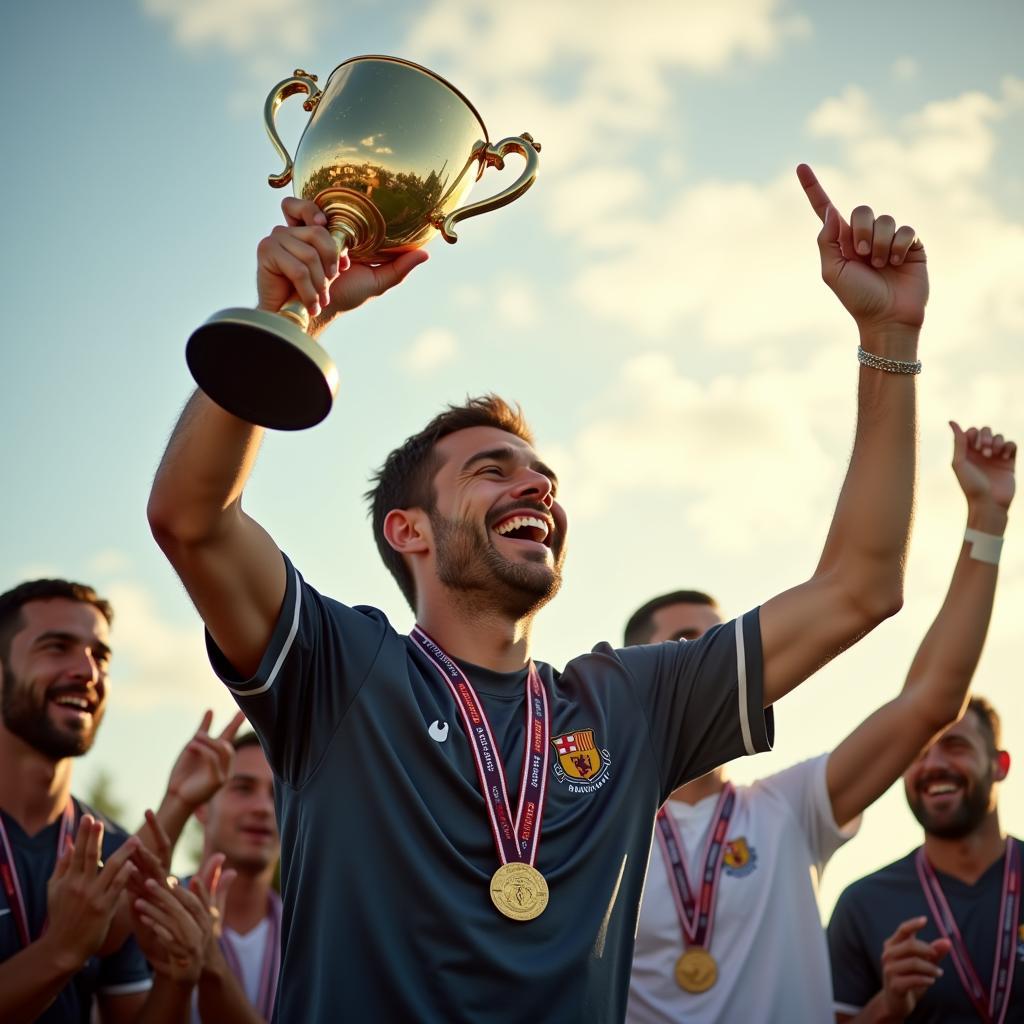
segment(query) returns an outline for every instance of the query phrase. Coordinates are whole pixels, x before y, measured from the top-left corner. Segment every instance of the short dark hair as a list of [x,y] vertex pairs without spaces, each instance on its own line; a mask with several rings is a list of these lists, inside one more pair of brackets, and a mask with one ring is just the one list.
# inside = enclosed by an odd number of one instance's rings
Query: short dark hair
[[415,584],[410,570],[402,556],[389,545],[384,535],[384,520],[391,510],[417,507],[431,513],[437,502],[432,480],[440,465],[435,449],[436,444],[445,437],[458,431],[475,427],[492,427],[513,434],[532,446],[533,435],[518,404],[510,404],[495,394],[488,394],[480,397],[468,398],[462,406],[450,405],[435,417],[420,431],[390,453],[382,466],[373,476],[373,485],[365,496],[371,507],[372,525],[378,552],[411,607],[415,611]]
[[113,609],[109,602],[99,597],[93,588],[83,584],[60,579],[39,579],[24,582],[0,595],[0,657],[7,659],[9,655],[10,643],[14,635],[23,627],[21,608],[29,602],[62,598],[82,602],[93,606],[103,615],[109,626],[113,620]]
[[232,742],[232,746],[235,751],[251,747],[261,747],[261,744],[255,732],[249,730],[237,735]]
[[714,608],[718,607],[717,601],[706,593],[696,590],[678,590],[654,598],[646,603],[633,613],[626,625],[624,633],[624,647],[648,643],[655,632],[653,618],[656,612],[665,607],[677,604],[691,604],[706,605]]
[[975,714],[982,728],[991,754],[995,754],[1002,749],[1002,737],[1001,718],[991,703],[985,698],[981,696],[972,696],[969,701],[966,710]]

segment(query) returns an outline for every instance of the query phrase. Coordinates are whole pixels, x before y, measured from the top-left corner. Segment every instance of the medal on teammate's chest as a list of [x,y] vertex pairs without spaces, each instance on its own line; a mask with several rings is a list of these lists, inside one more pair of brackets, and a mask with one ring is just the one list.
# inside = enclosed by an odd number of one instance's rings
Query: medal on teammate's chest
[[[30,932],[25,900],[22,892],[13,851],[1,816],[0,818],[0,877],[9,908],[14,918],[23,948],[29,946],[33,940]],[[62,856],[75,831],[75,813],[73,802],[69,799],[62,813],[57,844],[57,861]]]
[[425,653],[452,693],[472,751],[493,837],[501,865],[492,876],[489,887],[490,897],[497,910],[511,920],[526,921],[538,917],[546,908],[549,898],[547,882],[534,865],[539,845],[546,790],[550,733],[550,716],[544,683],[531,660],[526,681],[526,721],[523,768],[516,811],[512,818],[504,765],[485,711],[465,672],[417,625],[410,634],[412,641]]
[[678,916],[684,944],[687,948],[677,961],[674,973],[677,984],[685,991],[695,994],[707,991],[716,983],[718,976],[717,964],[710,951],[716,901],[723,860],[723,853],[726,833],[735,803],[735,790],[731,783],[726,783],[718,799],[704,851],[699,894],[695,895],[687,869],[682,841],[670,813],[663,807],[659,810],[656,821],[656,834],[662,853],[669,885]]
[[985,1024],[1003,1024],[1010,1004],[1017,948],[1022,876],[1020,845],[1013,837],[1007,837],[991,987],[987,996],[937,876],[926,856],[923,847],[918,849],[915,859],[918,876],[937,928],[942,936],[951,942],[950,957],[958,976],[980,1019]]

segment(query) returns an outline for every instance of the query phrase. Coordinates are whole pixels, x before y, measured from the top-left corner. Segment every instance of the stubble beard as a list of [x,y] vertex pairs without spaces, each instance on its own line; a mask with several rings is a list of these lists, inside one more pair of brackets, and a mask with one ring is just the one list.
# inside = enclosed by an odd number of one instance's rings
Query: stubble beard
[[492,610],[516,620],[531,616],[553,598],[560,588],[562,580],[562,553],[556,550],[554,564],[511,561],[503,557],[474,522],[464,519],[450,519],[431,511],[430,518],[436,543],[438,579],[461,600],[468,600],[481,611]]
[[908,797],[908,802],[913,815],[926,833],[940,839],[955,840],[962,839],[976,831],[989,813],[994,779],[991,771],[969,790],[966,791],[959,805],[951,815],[940,818],[932,815],[925,809],[923,800],[919,797]]
[[104,709],[100,706],[93,716],[90,728],[77,732],[57,727],[49,717],[49,702],[45,694],[41,705],[32,686],[21,684],[5,661],[3,667],[3,683],[0,694],[0,716],[6,729],[38,752],[53,760],[82,756],[92,747]]

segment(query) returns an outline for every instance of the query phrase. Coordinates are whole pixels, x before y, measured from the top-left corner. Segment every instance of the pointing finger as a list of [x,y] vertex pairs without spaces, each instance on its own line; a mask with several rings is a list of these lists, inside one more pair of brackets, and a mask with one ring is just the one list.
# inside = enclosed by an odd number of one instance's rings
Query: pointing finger
[[801,163],[795,170],[809,202],[820,220],[824,223],[827,209],[831,205],[831,201],[810,167],[806,164]]
[[196,734],[208,735],[210,725],[212,724],[213,717],[213,713],[212,709],[207,709],[204,713],[199,727]]
[[954,464],[962,462],[967,458],[967,436],[956,421],[948,421],[954,436],[954,447],[953,460]]

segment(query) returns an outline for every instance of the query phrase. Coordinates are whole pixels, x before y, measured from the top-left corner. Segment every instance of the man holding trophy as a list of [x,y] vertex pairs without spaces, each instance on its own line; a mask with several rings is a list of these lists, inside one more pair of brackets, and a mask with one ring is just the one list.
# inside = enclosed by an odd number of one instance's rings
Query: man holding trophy
[[[376,546],[417,616],[411,635],[399,635],[378,609],[345,604],[314,591],[240,502],[263,432],[237,410],[287,426],[300,426],[294,405],[262,410],[270,386],[249,371],[245,396],[221,396],[233,414],[199,390],[185,408],[154,481],[149,507],[150,526],[204,619],[212,663],[257,731],[273,769],[283,855],[283,954],[276,1020],[613,1022],[624,1017],[635,927],[655,813],[673,789],[735,757],[771,746],[772,704],[899,607],[915,477],[916,347],[928,291],[924,252],[913,231],[860,206],[844,222],[808,168],[799,169],[801,184],[824,225],[818,237],[824,278],[857,322],[860,336],[859,416],[854,452],[820,562],[810,579],[696,640],[616,650],[603,642],[559,671],[530,657],[531,623],[559,588],[568,530],[554,471],[539,459],[522,412],[493,395],[448,408],[386,458],[371,494]],[[301,337],[269,320],[281,306],[296,327],[307,313],[317,334],[340,314],[397,285],[424,257],[417,248],[400,246],[378,267],[362,262],[352,243],[365,210],[338,228],[329,207],[348,200],[299,196],[284,201],[286,221],[258,246],[259,310],[218,313],[189,363],[202,379],[219,345],[273,367],[322,361]],[[230,374],[213,370],[207,378],[216,391]],[[278,340],[298,352],[274,353]]]

